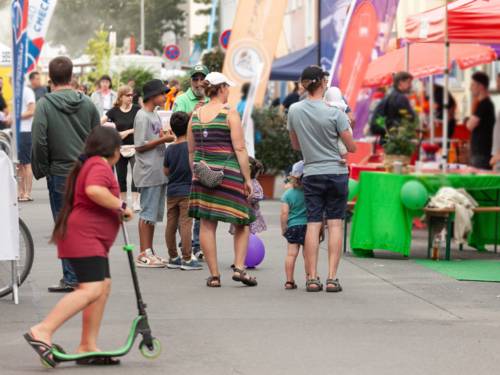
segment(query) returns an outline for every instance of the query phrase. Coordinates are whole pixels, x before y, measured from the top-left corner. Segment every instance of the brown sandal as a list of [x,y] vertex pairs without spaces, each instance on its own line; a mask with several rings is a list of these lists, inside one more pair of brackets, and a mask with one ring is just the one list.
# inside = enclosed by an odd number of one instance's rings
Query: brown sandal
[[293,281],[287,281],[284,286],[286,290],[290,290],[297,289],[297,284]]
[[[251,287],[259,285],[258,284],[256,278],[251,276],[244,271],[238,268],[234,267],[233,271],[234,271],[233,277],[232,278],[234,281],[241,282],[246,285]],[[240,275],[235,275],[238,274]]]
[[216,288],[221,287],[220,275],[218,276],[212,276],[208,277],[206,281],[206,285],[207,287]]

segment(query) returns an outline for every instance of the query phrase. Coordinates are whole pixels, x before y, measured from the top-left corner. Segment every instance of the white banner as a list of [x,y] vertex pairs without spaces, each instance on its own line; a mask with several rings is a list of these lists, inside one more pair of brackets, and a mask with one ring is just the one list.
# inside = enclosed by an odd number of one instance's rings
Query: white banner
[[27,72],[32,71],[35,67],[41,52],[45,39],[49,24],[57,3],[57,0],[29,0],[28,20],[27,31],[28,43]]
[[15,260],[19,259],[19,233],[17,197],[17,185],[14,176],[12,162],[4,151],[0,151],[0,180],[3,182],[0,185],[0,208],[2,213],[0,216],[0,237],[2,240],[2,246],[0,246],[0,261]]
[[250,157],[255,157],[255,146],[254,142],[255,138],[254,131],[254,125],[253,121],[252,116],[257,90],[262,77],[262,72],[264,67],[263,64],[259,64],[256,68],[256,74],[252,78],[246,102],[245,109],[243,114],[242,121],[247,151]]

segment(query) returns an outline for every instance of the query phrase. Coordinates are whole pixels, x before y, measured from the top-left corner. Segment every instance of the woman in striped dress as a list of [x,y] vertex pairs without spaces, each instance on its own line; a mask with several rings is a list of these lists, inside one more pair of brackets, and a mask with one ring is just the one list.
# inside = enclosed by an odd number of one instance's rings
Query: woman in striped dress
[[206,163],[212,170],[224,170],[224,178],[221,184],[214,188],[208,188],[201,184],[194,172],[190,199],[189,216],[201,220],[200,237],[201,246],[211,275],[207,280],[207,287],[221,287],[217,258],[216,241],[216,229],[219,221],[235,224],[234,247],[234,273],[232,279],[249,286],[257,285],[256,279],[247,274],[244,270],[244,262],[248,246],[249,232],[249,224],[255,220],[250,207],[249,200],[252,194],[252,187],[249,166],[249,161],[239,114],[236,110],[228,109],[226,104],[229,96],[229,87],[235,85],[220,73],[214,72],[207,75],[204,82],[205,92],[210,99],[207,104],[195,110],[188,128],[189,155],[192,168],[197,163]]

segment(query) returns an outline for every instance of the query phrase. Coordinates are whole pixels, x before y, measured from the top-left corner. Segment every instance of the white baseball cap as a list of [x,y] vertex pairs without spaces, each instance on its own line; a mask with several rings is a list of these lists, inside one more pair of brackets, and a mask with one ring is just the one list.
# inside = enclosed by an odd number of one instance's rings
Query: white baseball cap
[[299,161],[294,164],[290,173],[290,176],[298,178],[302,177],[304,169],[304,161],[302,160],[300,161]]
[[207,75],[206,74],[205,80],[206,80],[212,85],[217,85],[225,83],[226,84],[231,87],[235,87],[236,85],[235,83],[231,81],[223,74],[219,72],[212,72]]

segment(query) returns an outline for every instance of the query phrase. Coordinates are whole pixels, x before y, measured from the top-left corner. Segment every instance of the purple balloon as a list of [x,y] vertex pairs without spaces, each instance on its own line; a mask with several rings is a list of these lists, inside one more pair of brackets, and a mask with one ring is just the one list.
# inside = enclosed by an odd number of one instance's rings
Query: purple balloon
[[265,247],[263,241],[254,234],[250,234],[249,241],[246,258],[245,259],[245,266],[249,268],[253,268],[260,264],[263,260],[265,255]]

